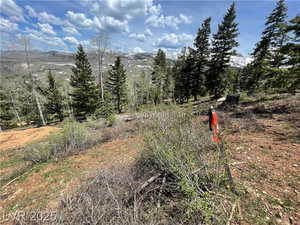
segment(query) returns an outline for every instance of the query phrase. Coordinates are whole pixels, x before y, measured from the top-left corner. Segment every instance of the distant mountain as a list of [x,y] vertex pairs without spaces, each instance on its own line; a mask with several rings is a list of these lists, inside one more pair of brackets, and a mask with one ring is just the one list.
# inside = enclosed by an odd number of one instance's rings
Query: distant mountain
[[249,57],[244,57],[243,55],[239,54],[235,55],[237,56],[232,56],[231,59],[230,64],[232,67],[241,68],[245,67],[245,66],[253,61],[253,58]]

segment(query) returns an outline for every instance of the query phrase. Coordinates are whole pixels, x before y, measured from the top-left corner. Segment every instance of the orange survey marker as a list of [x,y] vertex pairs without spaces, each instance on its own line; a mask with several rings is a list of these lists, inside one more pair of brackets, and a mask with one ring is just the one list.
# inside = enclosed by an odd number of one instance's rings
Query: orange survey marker
[[212,140],[213,142],[220,143],[220,139],[218,137],[218,132],[219,128],[218,123],[218,118],[217,114],[213,109],[213,108],[212,106],[209,112],[209,126],[211,131],[213,131],[213,135]]
[[218,120],[217,114],[216,112],[212,112],[212,120],[211,124],[212,123],[211,125],[213,130],[213,135],[212,140],[217,143],[220,143],[220,139],[218,137],[218,129],[219,131]]

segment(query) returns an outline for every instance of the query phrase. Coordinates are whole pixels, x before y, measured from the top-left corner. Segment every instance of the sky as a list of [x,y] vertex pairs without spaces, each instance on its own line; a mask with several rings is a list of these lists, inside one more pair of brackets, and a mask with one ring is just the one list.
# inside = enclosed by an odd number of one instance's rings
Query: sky
[[[159,47],[169,54],[174,54],[178,52],[185,46],[192,46],[197,31],[204,19],[210,16],[212,17],[212,33],[216,33],[218,25],[221,21],[232,1],[228,0],[104,0],[0,0],[0,49],[5,50],[12,49],[16,39],[26,34],[31,40],[33,48],[45,51],[56,50],[70,52],[74,52],[79,44],[89,49],[93,48],[91,42],[99,32],[109,34],[111,41],[110,48],[115,51],[130,52],[156,52]],[[238,37],[239,45],[236,50],[245,56],[251,53],[255,44],[260,38],[267,17],[276,5],[276,0],[236,0],[237,21],[240,35]],[[288,8],[288,20],[300,13],[300,0],[285,0]]]

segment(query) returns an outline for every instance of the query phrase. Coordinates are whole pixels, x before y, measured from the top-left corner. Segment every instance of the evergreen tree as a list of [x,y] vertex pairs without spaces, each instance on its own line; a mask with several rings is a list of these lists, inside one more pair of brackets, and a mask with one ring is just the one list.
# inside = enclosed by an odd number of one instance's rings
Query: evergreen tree
[[235,7],[235,3],[232,3],[226,14],[223,19],[222,23],[218,25],[218,29],[217,33],[213,35],[212,48],[212,56],[209,73],[207,79],[207,85],[209,89],[211,94],[213,94],[215,98],[217,98],[223,95],[227,87],[227,77],[225,76],[225,72],[226,68],[228,68],[231,56],[236,52],[232,49],[238,46],[238,42],[235,40],[238,35],[237,23],[235,23],[236,14]]
[[173,68],[174,79],[175,79],[174,95],[176,102],[181,103],[188,102],[190,96],[191,90],[191,73],[193,70],[193,66],[195,65],[193,59],[194,59],[192,55],[187,53],[187,49],[183,48],[182,52],[175,64]]
[[166,56],[163,50],[159,49],[156,56],[154,57],[153,70],[151,75],[152,89],[152,97],[154,100],[155,104],[159,103],[163,95],[165,95],[164,89],[165,87],[165,83],[166,83],[170,82],[166,79],[168,79],[167,74],[166,75],[167,69]]
[[9,98],[10,97],[6,95],[4,88],[0,87],[0,131],[1,131],[7,128],[11,128],[13,126],[14,122],[14,118],[15,118],[12,107],[12,103]]
[[115,106],[115,109],[120,113],[121,113],[124,106],[127,102],[127,97],[126,76],[126,72],[122,63],[121,62],[121,58],[117,56],[115,63],[109,72],[109,77],[107,82],[107,86],[109,91],[111,94],[112,100]]
[[288,55],[285,65],[287,68],[287,72],[283,78],[285,80],[288,91],[295,94],[295,90],[300,87],[300,16],[298,15],[290,21],[290,23],[287,28],[287,32],[291,32],[292,34],[291,38],[292,42],[290,42],[283,46],[281,50],[282,53]]
[[248,86],[251,92],[261,86],[261,82],[262,83],[266,84],[266,79],[272,79],[272,76],[276,76],[276,70],[268,70],[269,67],[278,68],[282,63],[284,59],[284,54],[280,51],[287,39],[286,28],[286,14],[287,8],[286,8],[284,0],[279,0],[276,6],[270,15],[269,15],[265,24],[266,27],[262,34],[261,40],[257,43],[254,50],[252,54],[254,58],[254,60],[251,65],[252,68],[249,74],[251,76],[249,80]]
[[195,61],[196,61],[195,70],[192,75],[192,82],[191,93],[194,97],[195,102],[197,99],[197,95],[204,95],[206,92],[205,82],[206,80],[206,71],[208,67],[209,58],[210,54],[210,47],[209,38],[211,31],[210,27],[211,17],[209,17],[202,23],[201,28],[198,29],[198,32],[194,42],[195,49],[194,53]]
[[92,72],[91,66],[89,62],[86,54],[83,49],[82,45],[79,45],[77,52],[75,56],[75,67],[71,68],[73,73],[71,77],[70,84],[73,89],[71,94],[72,100],[72,104],[74,115],[77,119],[85,119],[89,115],[93,114],[96,109],[98,101],[98,97],[97,90]]
[[52,71],[49,71],[48,76],[48,88],[45,90],[43,90],[44,96],[46,97],[47,101],[45,105],[46,110],[47,114],[53,118],[57,118],[61,121],[63,121],[64,116],[63,113],[63,98],[59,90],[58,89],[56,82],[51,72]]

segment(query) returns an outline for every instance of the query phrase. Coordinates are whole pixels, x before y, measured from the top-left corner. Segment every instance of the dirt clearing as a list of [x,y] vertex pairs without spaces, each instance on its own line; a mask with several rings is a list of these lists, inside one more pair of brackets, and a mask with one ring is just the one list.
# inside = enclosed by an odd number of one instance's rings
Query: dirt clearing
[[35,128],[25,129],[27,130],[8,131],[1,133],[0,134],[0,151],[4,151],[9,149],[13,149],[23,147],[27,144],[44,138],[48,136],[52,133],[56,132],[60,129],[59,128],[50,126],[46,126],[46,127]]

